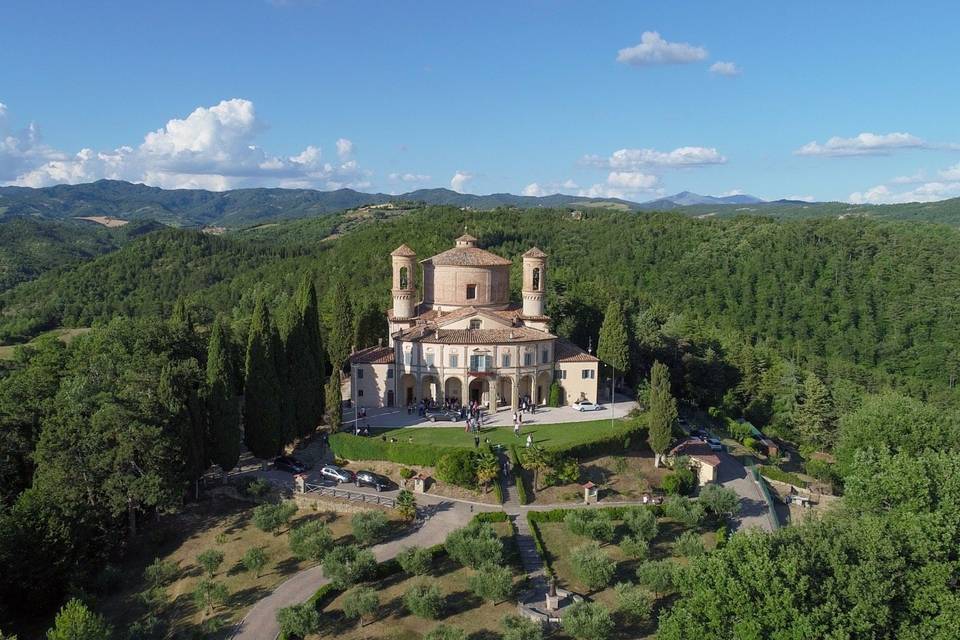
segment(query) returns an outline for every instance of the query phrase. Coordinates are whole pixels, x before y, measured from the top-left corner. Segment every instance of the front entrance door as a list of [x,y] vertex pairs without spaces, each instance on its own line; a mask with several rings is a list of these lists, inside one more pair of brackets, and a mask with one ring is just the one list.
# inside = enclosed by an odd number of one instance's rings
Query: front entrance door
[[470,391],[470,396],[471,402],[479,403],[481,400],[481,388],[472,388]]
[[414,403],[414,389],[411,387],[406,387],[406,405],[409,406]]
[[387,406],[389,407],[393,407],[395,402],[394,390],[388,390],[387,397]]

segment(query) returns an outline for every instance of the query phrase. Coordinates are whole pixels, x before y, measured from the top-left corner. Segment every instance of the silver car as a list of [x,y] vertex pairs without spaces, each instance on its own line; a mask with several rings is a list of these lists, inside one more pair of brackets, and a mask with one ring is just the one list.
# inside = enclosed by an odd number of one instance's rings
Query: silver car
[[355,478],[353,473],[338,466],[330,464],[323,466],[320,471],[320,475],[326,479],[332,480],[338,483],[354,482]]

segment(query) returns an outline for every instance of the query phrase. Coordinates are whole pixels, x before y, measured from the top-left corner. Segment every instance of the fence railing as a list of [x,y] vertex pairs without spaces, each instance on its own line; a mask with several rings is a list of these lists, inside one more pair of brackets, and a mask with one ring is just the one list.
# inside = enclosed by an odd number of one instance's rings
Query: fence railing
[[396,499],[391,497],[352,491],[316,484],[304,483],[305,494],[312,495],[326,496],[348,500],[348,501],[379,505],[393,508],[396,507]]
[[768,508],[768,518],[774,531],[778,530],[780,527],[779,519],[776,514],[775,504],[765,481],[760,473],[758,468],[754,465],[750,465],[748,469],[755,483],[759,488]]

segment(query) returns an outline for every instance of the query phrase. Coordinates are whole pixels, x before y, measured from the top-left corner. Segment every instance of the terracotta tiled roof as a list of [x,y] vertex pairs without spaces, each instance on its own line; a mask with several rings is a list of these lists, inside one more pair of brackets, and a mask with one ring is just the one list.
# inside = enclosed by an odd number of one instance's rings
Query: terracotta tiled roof
[[513,264],[510,260],[503,258],[485,250],[475,247],[455,247],[422,261],[422,262],[437,265],[468,266],[505,266]]
[[396,361],[393,347],[374,346],[358,351],[350,355],[350,362],[353,364],[392,364]]
[[555,351],[555,358],[557,362],[599,362],[597,358],[566,339],[558,338],[556,342]]
[[421,342],[440,344],[507,344],[555,339],[555,335],[533,329],[521,327],[509,329],[437,329],[427,326],[417,326],[401,334],[398,339],[402,341]]
[[413,257],[417,254],[408,246],[406,244],[402,244],[390,254],[392,256],[409,257]]
[[524,253],[522,257],[539,258],[546,258],[547,254],[537,247],[534,247]]
[[683,455],[713,466],[719,466],[721,462],[720,458],[710,449],[708,444],[702,441],[693,439],[689,439],[676,446],[670,453],[671,456]]
[[478,238],[466,233],[459,237],[455,239],[456,242],[477,242]]

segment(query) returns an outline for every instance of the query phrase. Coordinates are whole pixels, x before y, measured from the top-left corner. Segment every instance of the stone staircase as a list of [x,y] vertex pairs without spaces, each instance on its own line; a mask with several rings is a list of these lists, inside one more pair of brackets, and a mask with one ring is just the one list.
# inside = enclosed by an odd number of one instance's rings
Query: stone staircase
[[524,571],[527,573],[528,579],[527,589],[521,596],[521,603],[536,602],[542,602],[547,592],[547,580],[543,561],[536,547],[529,524],[524,514],[511,515],[516,529],[516,541]]
[[501,471],[499,479],[503,492],[505,510],[514,507],[519,507],[520,503],[516,487],[516,477],[512,472],[507,475],[502,472],[505,466],[510,466],[510,458],[506,448],[501,448],[497,453]]

